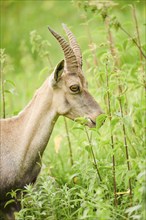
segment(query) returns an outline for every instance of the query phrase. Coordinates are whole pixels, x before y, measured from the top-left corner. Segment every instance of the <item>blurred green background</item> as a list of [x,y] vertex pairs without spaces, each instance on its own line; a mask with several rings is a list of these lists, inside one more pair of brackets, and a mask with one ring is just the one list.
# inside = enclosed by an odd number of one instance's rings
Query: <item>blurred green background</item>
[[[133,206],[141,204],[144,185],[143,175],[145,154],[144,149],[144,104],[145,106],[143,77],[144,75],[144,59],[140,60],[139,50],[131,40],[137,38],[135,23],[132,10],[132,5],[135,5],[142,50],[146,51],[145,27],[146,11],[146,5],[144,0],[119,0],[107,1],[91,0],[87,1],[79,0],[66,0],[16,1],[6,0],[0,2],[1,10],[1,48],[4,49],[1,53],[1,63],[4,59],[1,69],[4,80],[6,108],[6,117],[18,114],[32,98],[35,91],[50,74],[57,63],[64,57],[60,46],[48,30],[49,26],[67,39],[61,25],[63,23],[67,24],[76,37],[83,53],[83,67],[86,78],[89,83],[89,90],[106,113],[108,112],[107,99],[107,93],[105,59],[110,53],[107,29],[100,10],[105,4],[112,22],[118,20],[122,26],[132,37],[127,36],[121,29],[116,29],[111,23],[111,30],[116,51],[120,64],[118,67],[120,81],[123,89],[122,101],[124,114],[123,119],[119,109],[118,82],[113,69],[114,60],[110,57],[109,68],[109,78],[112,113],[113,118],[112,129],[108,119],[100,129],[93,133],[93,145],[96,157],[103,180],[102,184],[96,181],[97,178],[88,141],[83,127],[67,119],[67,122],[73,151],[74,167],[70,165],[69,151],[66,131],[63,117],[60,117],[56,124],[43,159],[44,174],[40,175],[39,192],[46,187],[46,191],[50,189],[47,184],[48,175],[53,176],[60,185],[60,188],[53,185],[55,193],[58,189],[65,190],[64,186],[69,185],[75,192],[71,191],[70,198],[74,197],[69,206],[65,203],[69,191],[63,191],[64,198],[59,195],[60,206],[55,205],[56,200],[53,200],[51,210],[55,207],[59,219],[90,219],[89,215],[96,219],[98,212],[100,220],[119,219],[127,219],[127,215],[125,211],[131,204],[128,196],[118,197],[119,204],[118,209],[113,210],[113,196],[112,161],[113,151],[111,147],[110,135],[111,128],[115,138],[115,147],[117,188],[118,192],[128,191],[128,187],[129,175],[132,179],[133,195]],[[37,212],[41,215],[42,211],[38,204],[37,200],[45,201],[46,207],[45,208],[48,217],[49,207],[47,201],[53,199],[52,194],[45,191],[41,198],[36,196],[40,194],[31,192],[29,199],[33,201],[30,205],[30,216],[34,215],[34,219],[38,219],[34,213]],[[131,167],[131,171],[127,173],[127,165],[125,155],[125,146],[123,142],[123,134],[122,127],[123,123],[125,124],[128,143]],[[78,199],[76,204],[76,190],[85,207],[81,205]],[[77,177],[77,185],[73,181],[73,177]],[[139,217],[143,211],[138,209]],[[71,218],[71,213],[75,213],[74,218]],[[66,211],[61,207],[64,205]],[[58,218],[51,217],[53,220]],[[99,207],[95,210],[96,205]]]

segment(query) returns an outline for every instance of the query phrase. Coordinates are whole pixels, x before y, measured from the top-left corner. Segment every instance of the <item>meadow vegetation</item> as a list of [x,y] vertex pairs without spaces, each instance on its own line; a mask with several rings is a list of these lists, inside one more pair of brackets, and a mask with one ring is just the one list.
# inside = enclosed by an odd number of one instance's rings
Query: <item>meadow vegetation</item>
[[[17,220],[75,220],[79,219],[94,220],[120,220],[133,219],[142,220],[146,219],[145,209],[146,205],[145,136],[145,90],[146,86],[145,79],[145,69],[146,51],[145,30],[146,6],[144,1],[128,1],[124,0],[102,1],[81,1],[77,0],[71,1],[14,1],[10,1],[1,1],[1,49],[0,53],[1,65],[1,117],[7,117],[18,114],[31,99],[35,90],[40,86],[63,56],[61,49],[47,29],[48,25],[61,34],[66,36],[60,24],[65,22],[75,35],[83,53],[83,68],[89,84],[89,90],[101,106],[105,113],[97,119],[97,127],[91,129],[70,120],[60,117],[56,124],[52,135],[42,160],[42,169],[35,186],[29,185],[24,190],[27,194],[21,198],[22,210],[15,215]],[[12,199],[7,203],[16,202],[16,192],[10,192]],[[84,120],[80,117],[79,121]]]

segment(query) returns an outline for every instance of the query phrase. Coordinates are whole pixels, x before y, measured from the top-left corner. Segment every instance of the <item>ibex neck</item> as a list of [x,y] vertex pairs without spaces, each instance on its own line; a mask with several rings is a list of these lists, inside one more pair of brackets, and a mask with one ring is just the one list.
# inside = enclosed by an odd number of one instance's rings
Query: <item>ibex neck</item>
[[26,164],[31,163],[31,165],[29,164],[29,167],[35,163],[40,153],[41,156],[48,142],[53,129],[55,123],[58,117],[57,113],[55,109],[52,104],[53,93],[52,89],[49,85],[49,79],[47,79],[40,89],[37,91],[32,100],[29,104],[19,116],[20,117],[24,118],[24,123],[25,123],[23,131],[23,138],[22,143],[24,152],[23,153],[22,163],[25,168]]

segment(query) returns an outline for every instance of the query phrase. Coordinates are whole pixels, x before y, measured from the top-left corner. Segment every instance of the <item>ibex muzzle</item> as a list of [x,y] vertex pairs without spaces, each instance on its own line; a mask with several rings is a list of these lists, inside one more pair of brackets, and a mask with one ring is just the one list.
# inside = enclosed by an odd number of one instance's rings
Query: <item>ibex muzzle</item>
[[35,182],[40,170],[40,159],[47,145],[55,123],[59,115],[63,115],[73,120],[79,117],[85,117],[89,120],[87,124],[91,127],[95,127],[96,117],[101,113],[101,109],[97,103],[89,93],[87,88],[87,84],[82,69],[82,56],[78,45],[75,38],[68,28],[64,24],[64,28],[68,36],[70,44],[69,44],[58,34],[49,28],[50,31],[60,44],[64,53],[64,60],[59,63],[52,74],[47,79],[42,86],[38,89],[30,102],[24,109],[24,110],[14,117],[0,120],[1,135],[0,140],[1,152],[0,159],[0,194],[1,208],[2,212],[6,214],[7,219],[14,219],[13,211],[18,210],[18,204],[11,203],[5,209],[4,206],[8,199],[6,195],[10,190],[21,189],[27,184]]

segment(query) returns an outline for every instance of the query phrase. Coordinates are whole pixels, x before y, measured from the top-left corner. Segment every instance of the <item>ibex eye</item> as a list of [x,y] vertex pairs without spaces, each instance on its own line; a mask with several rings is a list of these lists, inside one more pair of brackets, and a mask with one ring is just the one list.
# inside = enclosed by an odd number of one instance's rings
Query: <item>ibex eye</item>
[[72,85],[71,87],[70,85],[70,90],[73,92],[79,92],[80,91],[80,87],[77,85]]

